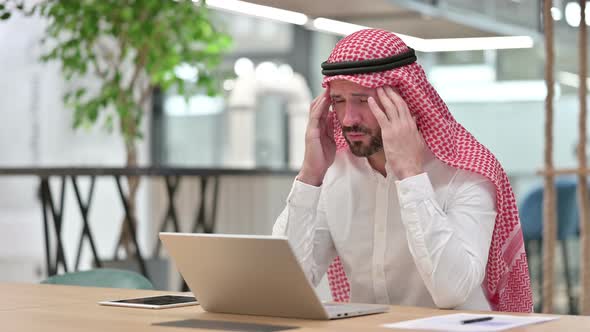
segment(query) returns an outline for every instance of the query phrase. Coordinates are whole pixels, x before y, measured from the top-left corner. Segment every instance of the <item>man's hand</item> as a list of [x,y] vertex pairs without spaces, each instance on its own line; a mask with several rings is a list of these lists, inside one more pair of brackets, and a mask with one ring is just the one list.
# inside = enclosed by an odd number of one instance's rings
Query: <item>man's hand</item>
[[305,138],[305,153],[302,167],[297,179],[302,182],[312,185],[317,186],[321,185],[325,174],[334,161],[335,158],[336,146],[333,135],[333,123],[327,119],[330,105],[327,89],[323,94],[315,98],[311,104]]
[[386,161],[390,166],[398,179],[402,179],[422,173],[423,158],[423,154],[425,143],[410,112],[406,103],[391,87],[387,86],[381,88],[377,88],[377,94],[380,102],[384,109],[379,106],[374,98],[369,97],[368,103],[371,110],[380,125]]

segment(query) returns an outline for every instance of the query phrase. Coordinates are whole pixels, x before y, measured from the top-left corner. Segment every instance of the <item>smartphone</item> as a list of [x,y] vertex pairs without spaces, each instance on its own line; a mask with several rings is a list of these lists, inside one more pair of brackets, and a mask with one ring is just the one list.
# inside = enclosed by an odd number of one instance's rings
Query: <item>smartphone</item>
[[138,308],[161,309],[195,305],[199,304],[194,296],[166,295],[162,295],[160,296],[144,297],[127,299],[104,301],[99,302],[100,305],[116,306],[133,307]]

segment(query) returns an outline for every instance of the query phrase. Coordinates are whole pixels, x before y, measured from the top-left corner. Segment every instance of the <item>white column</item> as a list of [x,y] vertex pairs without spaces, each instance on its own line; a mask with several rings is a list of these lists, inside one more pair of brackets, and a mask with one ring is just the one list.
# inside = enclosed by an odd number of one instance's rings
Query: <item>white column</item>
[[289,120],[289,168],[294,169],[299,169],[301,166],[304,158],[305,146],[305,133],[307,125],[309,108],[311,100],[311,96],[310,89],[305,80],[300,74],[295,73],[290,83],[290,87],[292,90],[292,95],[288,106]]
[[224,154],[223,162],[226,167],[255,167],[255,143],[254,139],[255,121],[255,106],[257,91],[256,86],[256,82],[253,76],[241,76],[236,79],[234,88],[228,99],[228,107],[226,119],[226,125],[227,139]]

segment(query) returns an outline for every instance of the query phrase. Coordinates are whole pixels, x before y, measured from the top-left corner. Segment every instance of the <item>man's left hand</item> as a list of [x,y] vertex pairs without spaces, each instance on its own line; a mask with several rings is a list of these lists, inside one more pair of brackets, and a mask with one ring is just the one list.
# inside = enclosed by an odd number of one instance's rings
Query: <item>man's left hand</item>
[[419,132],[415,121],[411,114],[405,101],[389,86],[376,88],[381,108],[374,98],[369,97],[368,100],[369,107],[376,118],[381,128],[381,132],[386,160],[398,179],[402,179],[422,173],[423,155],[425,144],[423,138]]

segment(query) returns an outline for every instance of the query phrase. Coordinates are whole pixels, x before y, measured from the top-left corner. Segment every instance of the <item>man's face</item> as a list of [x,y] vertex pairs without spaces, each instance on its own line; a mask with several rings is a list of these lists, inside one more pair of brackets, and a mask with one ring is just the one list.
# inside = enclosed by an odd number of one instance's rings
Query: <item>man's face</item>
[[361,157],[368,157],[381,150],[383,146],[381,134],[381,130],[376,119],[370,109],[367,101],[369,96],[372,96],[377,102],[381,106],[375,89],[367,88],[352,82],[344,80],[335,80],[330,83],[330,95],[333,109],[341,126],[344,137],[354,155]]

